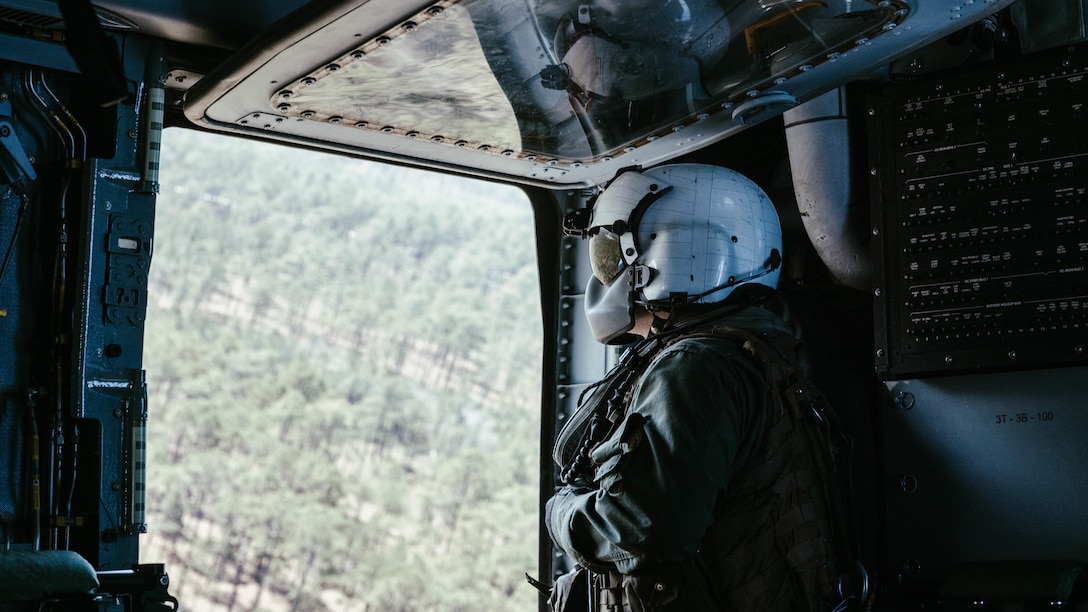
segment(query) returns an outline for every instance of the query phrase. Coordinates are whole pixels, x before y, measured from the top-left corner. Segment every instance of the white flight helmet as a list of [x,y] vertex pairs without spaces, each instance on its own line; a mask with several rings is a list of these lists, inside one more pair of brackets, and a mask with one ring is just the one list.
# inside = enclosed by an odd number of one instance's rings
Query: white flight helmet
[[723,301],[742,283],[758,283],[775,289],[780,274],[782,235],[779,219],[770,198],[753,181],[730,169],[701,164],[672,164],[640,172],[624,172],[610,184],[580,220],[568,221],[568,226],[589,237],[593,275],[587,287],[585,305],[587,318],[597,340],[604,343],[625,343],[633,339],[626,333],[634,327],[633,307],[636,303],[652,310],[666,310],[687,304],[709,304]]

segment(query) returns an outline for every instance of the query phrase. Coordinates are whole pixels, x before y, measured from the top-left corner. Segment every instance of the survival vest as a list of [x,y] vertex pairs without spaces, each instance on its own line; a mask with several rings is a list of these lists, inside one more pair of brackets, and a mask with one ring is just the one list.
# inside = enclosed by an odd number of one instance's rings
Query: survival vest
[[713,522],[703,540],[699,555],[713,578],[714,598],[724,610],[786,612],[831,610],[842,598],[840,578],[851,570],[851,541],[847,529],[846,511],[839,484],[838,459],[831,432],[835,414],[821,391],[800,376],[795,365],[798,340],[785,334],[770,339],[739,329],[718,325],[695,335],[731,338],[740,342],[763,369],[768,398],[762,449],[751,458],[716,503]]

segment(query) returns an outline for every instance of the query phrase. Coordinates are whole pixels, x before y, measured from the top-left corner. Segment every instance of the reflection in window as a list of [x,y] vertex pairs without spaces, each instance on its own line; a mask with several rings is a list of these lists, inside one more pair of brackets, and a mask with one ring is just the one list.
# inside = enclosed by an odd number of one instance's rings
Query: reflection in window
[[306,120],[322,121],[511,156],[587,160],[622,154],[628,147],[748,98],[749,92],[766,92],[788,79],[896,27],[909,13],[902,0],[693,0],[442,0],[370,41],[357,41],[340,57],[316,67],[273,95],[272,105],[286,115]]

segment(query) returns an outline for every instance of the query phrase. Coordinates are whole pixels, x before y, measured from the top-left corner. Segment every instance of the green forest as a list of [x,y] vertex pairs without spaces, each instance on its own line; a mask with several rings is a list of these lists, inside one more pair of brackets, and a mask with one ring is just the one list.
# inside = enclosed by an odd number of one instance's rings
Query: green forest
[[523,574],[536,574],[541,326],[531,209],[524,194],[513,187],[176,129],[164,135],[144,356],[149,388],[148,531],[141,543],[141,563],[165,563],[183,610],[308,611],[534,610],[537,596]]

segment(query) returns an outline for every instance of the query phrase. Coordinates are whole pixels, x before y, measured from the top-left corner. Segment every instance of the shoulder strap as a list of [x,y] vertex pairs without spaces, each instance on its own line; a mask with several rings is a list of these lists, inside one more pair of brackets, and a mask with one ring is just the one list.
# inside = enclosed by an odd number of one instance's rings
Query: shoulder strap
[[626,412],[626,406],[633,383],[646,365],[665,345],[656,338],[650,338],[629,349],[606,378],[586,390],[579,399],[578,406],[556,438],[552,459],[561,467],[560,480],[567,484],[587,484],[592,481],[593,467],[588,454],[608,437]]

